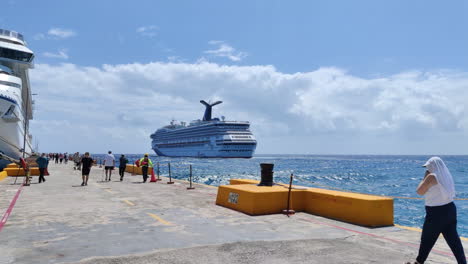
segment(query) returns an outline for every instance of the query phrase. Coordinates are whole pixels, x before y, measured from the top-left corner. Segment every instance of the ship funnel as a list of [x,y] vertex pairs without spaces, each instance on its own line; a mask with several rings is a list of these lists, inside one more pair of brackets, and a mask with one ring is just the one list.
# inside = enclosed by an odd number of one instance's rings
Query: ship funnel
[[200,100],[200,104],[201,102],[206,107],[203,119],[203,121],[211,121],[212,119],[212,107],[214,106],[222,103],[222,101],[218,101],[214,103],[210,104],[203,100]]

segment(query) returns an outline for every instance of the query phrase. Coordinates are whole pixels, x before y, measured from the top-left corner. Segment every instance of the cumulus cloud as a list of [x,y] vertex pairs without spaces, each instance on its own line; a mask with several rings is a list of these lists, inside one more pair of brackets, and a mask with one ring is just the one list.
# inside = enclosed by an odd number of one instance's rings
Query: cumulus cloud
[[247,53],[239,51],[223,41],[219,41],[213,40],[208,42],[209,44],[217,47],[217,49],[204,51],[204,53],[209,54],[213,56],[219,57],[223,57],[227,58],[232,61],[236,61],[234,62],[240,61],[246,57]]
[[69,29],[59,28],[50,28],[47,33],[39,33],[34,36],[35,41],[36,40],[51,39],[64,39],[76,36],[77,35],[75,31]]
[[55,53],[51,52],[45,52],[44,51],[43,56],[51,58],[54,58],[67,60],[69,57],[66,49],[61,49]]
[[224,100],[223,104],[215,106],[214,116],[225,115],[227,120],[248,120],[259,142],[258,153],[395,154],[447,153],[454,154],[461,152],[468,147],[465,138],[468,131],[468,115],[466,105],[468,98],[468,73],[452,71],[422,72],[415,71],[377,78],[365,78],[354,76],[339,68],[322,68],[309,72],[289,74],[280,72],[272,66],[229,66],[201,61],[197,63],[170,63],[157,62],[145,64],[105,65],[101,67],[82,67],[71,64],[56,65],[38,64],[30,73],[33,90],[38,93],[36,119],[31,127],[43,145],[46,140],[51,151],[67,151],[59,148],[64,145],[83,151],[104,152],[109,148],[119,152],[143,153],[150,150],[150,134],[173,119],[188,121],[202,117],[204,109],[199,100]]
[[153,25],[148,25],[150,26],[142,26],[136,29],[136,32],[143,36],[148,37],[156,37],[158,33],[159,28],[157,26]]

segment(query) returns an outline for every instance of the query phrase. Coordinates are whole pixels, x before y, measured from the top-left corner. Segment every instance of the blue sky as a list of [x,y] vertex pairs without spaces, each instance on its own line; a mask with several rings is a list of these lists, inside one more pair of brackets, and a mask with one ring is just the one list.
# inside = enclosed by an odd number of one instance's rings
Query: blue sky
[[[20,1],[10,0],[3,3],[0,27],[23,33],[36,56],[36,68],[30,71],[33,91],[38,94],[32,131],[43,151],[80,151],[104,152],[110,147],[119,152],[138,153],[147,152],[150,144],[147,135],[173,118],[184,121],[199,118],[203,110],[198,100],[220,99],[226,102],[216,110],[229,117],[249,119],[259,142],[257,153],[364,154],[464,154],[468,146],[464,139],[468,132],[467,105],[468,63],[467,2],[463,1],[129,1]],[[431,147],[426,143],[432,138],[439,139]],[[125,141],[129,137],[135,138],[133,144]],[[74,137],[82,139],[82,144],[75,143]]]

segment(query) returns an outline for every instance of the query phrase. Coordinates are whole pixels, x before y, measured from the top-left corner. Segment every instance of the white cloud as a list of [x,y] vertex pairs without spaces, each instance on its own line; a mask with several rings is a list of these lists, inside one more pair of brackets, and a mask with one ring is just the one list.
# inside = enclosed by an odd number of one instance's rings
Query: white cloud
[[47,33],[40,33],[36,34],[33,38],[36,40],[51,39],[64,39],[76,36],[78,34],[74,31],[69,29],[57,28],[50,28]]
[[223,41],[219,41],[213,40],[208,42],[211,45],[217,46],[217,49],[204,51],[204,53],[212,55],[218,57],[223,57],[227,58],[232,61],[240,61],[246,57],[247,53],[239,51]]
[[150,26],[142,26],[136,29],[137,30],[135,31],[143,36],[149,37],[153,37],[157,36],[159,28],[157,26],[153,25],[148,25]]
[[54,58],[67,60],[69,57],[66,49],[62,49],[60,50],[59,50],[55,53],[49,52],[45,52],[44,51],[43,56],[51,58]]
[[48,35],[49,35],[54,37],[64,39],[62,38],[67,38],[75,36],[76,34],[73,30],[58,28],[51,28],[50,30],[49,28]]
[[[199,100],[221,100],[225,102],[214,109],[214,116],[226,116],[228,120],[249,120],[259,142],[258,149],[259,153],[412,154],[430,153],[443,154],[465,153],[468,128],[468,73],[450,71],[430,72],[409,72],[378,78],[361,78],[336,68],[321,68],[311,72],[288,74],[280,72],[271,66],[228,66],[202,61],[198,63],[166,63],[158,62],[145,64],[107,65],[100,67],[82,67],[71,64],[56,65],[38,64],[30,73],[33,91],[38,93],[36,119],[31,127],[43,146],[50,147],[44,151],[79,151],[103,152],[110,148],[117,152],[142,153],[150,150],[150,134],[174,118],[181,121],[188,121],[202,117],[204,109]],[[63,145],[70,146],[71,150],[60,150]],[[67,120],[63,124],[56,120]]]

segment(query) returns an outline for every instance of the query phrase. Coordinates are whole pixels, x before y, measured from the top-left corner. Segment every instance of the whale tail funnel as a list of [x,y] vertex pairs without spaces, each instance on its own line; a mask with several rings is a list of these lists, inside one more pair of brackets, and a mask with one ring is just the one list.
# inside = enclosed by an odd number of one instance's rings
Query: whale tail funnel
[[201,103],[206,106],[205,112],[203,117],[203,121],[211,121],[212,119],[212,107],[214,106],[222,103],[222,101],[217,101],[211,104],[210,104],[203,100],[200,100],[200,104]]

